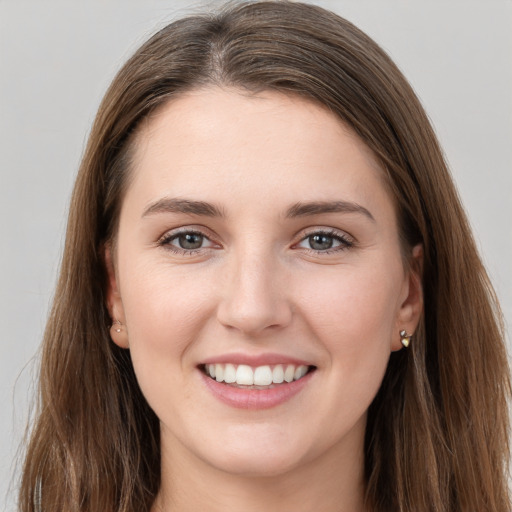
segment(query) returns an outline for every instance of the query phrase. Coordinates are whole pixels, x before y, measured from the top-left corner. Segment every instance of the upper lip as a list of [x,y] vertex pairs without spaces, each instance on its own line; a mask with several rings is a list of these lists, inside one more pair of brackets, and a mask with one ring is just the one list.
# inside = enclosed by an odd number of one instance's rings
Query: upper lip
[[201,362],[202,365],[211,364],[227,364],[229,363],[237,365],[245,364],[252,367],[256,367],[268,365],[286,364],[311,366],[311,362],[286,355],[275,353],[249,354],[239,353],[230,353],[216,356],[210,357]]

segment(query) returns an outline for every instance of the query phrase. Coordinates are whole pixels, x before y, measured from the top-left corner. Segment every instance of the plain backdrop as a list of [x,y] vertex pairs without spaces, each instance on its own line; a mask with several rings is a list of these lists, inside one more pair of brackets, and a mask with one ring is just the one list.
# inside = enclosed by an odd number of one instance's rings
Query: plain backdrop
[[[89,130],[102,95],[121,64],[153,32],[171,20],[208,4],[188,1],[132,0],[0,0],[0,405],[0,510],[15,510],[15,457],[26,423],[33,392],[38,349],[60,261],[69,195]],[[363,29],[388,51],[410,80],[430,116],[444,148],[486,264],[502,303],[508,325],[512,325],[512,2],[508,0],[354,0],[326,1],[313,2],[336,11]]]

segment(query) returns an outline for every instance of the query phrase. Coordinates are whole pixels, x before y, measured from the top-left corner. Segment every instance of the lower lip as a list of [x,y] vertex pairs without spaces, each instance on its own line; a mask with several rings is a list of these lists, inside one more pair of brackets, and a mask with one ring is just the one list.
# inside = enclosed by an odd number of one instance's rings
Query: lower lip
[[254,410],[271,408],[277,406],[286,402],[299,393],[308,383],[315,372],[311,371],[299,380],[288,383],[279,384],[272,388],[264,389],[239,388],[218,382],[199,370],[202,376],[203,381],[207,387],[217,399],[231,407]]

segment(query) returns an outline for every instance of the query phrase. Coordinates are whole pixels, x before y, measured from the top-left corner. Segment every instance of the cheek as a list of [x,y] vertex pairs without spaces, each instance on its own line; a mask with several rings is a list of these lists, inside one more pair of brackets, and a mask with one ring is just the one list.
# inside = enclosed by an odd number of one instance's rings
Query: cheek
[[126,286],[122,288],[123,306],[126,319],[129,343],[133,361],[137,374],[141,379],[146,373],[153,379],[160,375],[168,374],[169,365],[180,365],[183,356],[189,346],[194,343],[208,318],[212,308],[210,297],[205,284],[209,279],[196,279],[186,268],[176,272],[168,265],[150,265],[143,262],[125,266]]
[[151,265],[143,261],[138,263],[134,262],[124,268],[126,286],[122,289],[123,303],[132,361],[139,385],[149,404],[160,418],[178,418],[182,413],[183,403],[187,403],[188,410],[192,410],[196,405],[186,381],[195,368],[186,362],[190,349],[201,335],[201,331],[208,320],[211,309],[211,299],[204,286],[205,280],[198,280],[185,269],[175,272],[167,265]]
[[354,383],[363,382],[375,374],[378,376],[383,374],[389,358],[398,310],[400,287],[400,267],[395,270],[378,265],[361,268],[340,267],[330,274],[312,275],[303,283],[301,295],[301,309],[315,338],[327,349],[332,367],[342,374],[343,378],[350,374]]
[[398,294],[397,283],[385,273],[369,270],[362,272],[347,268],[324,280],[314,279],[308,282],[303,296],[304,314],[313,337],[326,352],[324,389],[325,397],[323,415],[331,418],[334,433],[352,428],[353,422],[363,418],[380,387],[390,357],[392,336],[397,309],[396,305]]

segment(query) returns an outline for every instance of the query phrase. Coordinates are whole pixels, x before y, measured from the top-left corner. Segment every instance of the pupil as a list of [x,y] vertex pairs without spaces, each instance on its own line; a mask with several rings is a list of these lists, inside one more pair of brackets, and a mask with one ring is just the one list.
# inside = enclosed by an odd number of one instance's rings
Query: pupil
[[203,236],[198,234],[191,233],[187,233],[179,236],[179,244],[181,248],[186,249],[197,249],[201,247],[203,240]]
[[319,250],[323,250],[331,248],[333,245],[333,238],[329,236],[325,235],[314,235],[309,237],[310,245],[312,249]]

